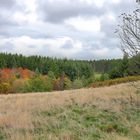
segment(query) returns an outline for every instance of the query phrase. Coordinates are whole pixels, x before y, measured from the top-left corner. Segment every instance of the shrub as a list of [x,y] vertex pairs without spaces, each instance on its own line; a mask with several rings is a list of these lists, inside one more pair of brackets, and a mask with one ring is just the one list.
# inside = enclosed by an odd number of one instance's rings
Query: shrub
[[56,79],[53,81],[53,89],[56,90],[62,90],[67,89],[65,90],[70,89],[72,88],[72,84],[71,80],[67,77],[62,78],[64,79],[60,78]]
[[82,76],[81,80],[82,80],[83,87],[85,87],[94,82],[95,82],[95,78],[94,73],[91,77],[87,78],[84,77],[86,76]]
[[81,79],[76,79],[75,81],[74,79],[73,86],[74,89],[78,89],[83,87],[83,83]]
[[21,77],[20,73],[15,73],[15,77],[18,79],[22,78]]
[[44,79],[45,85],[45,90],[48,91],[52,91],[53,89],[53,79],[49,77],[45,76],[47,77],[43,77],[46,79]]
[[67,77],[65,77],[64,80],[64,89],[71,89],[72,88],[72,84],[71,80]]
[[104,81],[109,79],[109,78],[108,74],[104,73],[102,73],[100,77],[100,81]]
[[54,72],[50,71],[48,73],[48,77],[49,77],[53,80],[57,79],[56,78],[54,74]]
[[22,79],[18,79],[14,81],[13,80],[12,87],[12,92],[14,93],[23,92],[26,84],[28,80]]
[[1,83],[0,86],[0,94],[6,94],[10,92],[11,90],[11,85],[8,83]]
[[31,79],[29,79],[24,88],[24,92],[40,92],[51,91],[52,89],[52,84],[50,79],[46,77],[41,76],[37,76]]
[[112,70],[111,70],[109,74],[109,78],[112,79],[119,78],[123,76],[122,72],[120,72],[120,70],[116,68]]
[[127,76],[129,77],[120,78],[109,80],[104,81],[96,82],[91,85],[91,87],[97,87],[108,86],[122,83],[130,82],[139,81],[140,80],[140,76]]
[[[7,83],[9,82],[7,82],[0,84],[0,93],[7,93],[12,92],[10,93],[26,92],[39,92],[52,91],[53,89],[53,79],[49,78],[51,77],[45,76],[37,75],[39,76],[32,77],[34,78],[26,79],[16,79],[11,82]],[[67,84],[66,86],[68,86]]]
[[55,79],[53,82],[53,90],[60,90],[60,86],[59,79]]

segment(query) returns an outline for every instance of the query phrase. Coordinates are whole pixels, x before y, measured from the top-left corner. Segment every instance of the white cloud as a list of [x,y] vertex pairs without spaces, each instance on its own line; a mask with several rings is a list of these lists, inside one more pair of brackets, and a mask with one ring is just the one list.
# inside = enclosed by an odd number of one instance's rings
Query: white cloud
[[[77,55],[75,54],[82,50],[82,43],[69,37],[64,37],[49,39],[34,39],[27,36],[22,36],[22,37],[4,38],[0,38],[0,47],[2,47],[6,45],[8,43],[12,44],[12,46],[14,46],[11,53],[21,53],[25,55],[32,55],[36,54],[52,56],[65,57],[72,58],[72,56]],[[65,44],[68,45],[67,42],[68,40],[71,46],[72,44],[71,48],[67,48],[67,46],[64,46]],[[63,46],[65,47],[62,47]]]
[[109,49],[107,48],[99,48],[101,49],[96,49],[92,51],[93,55],[95,55],[99,57],[104,57],[108,55],[109,51]]
[[[37,39],[31,38],[27,36],[23,36],[21,37],[5,38],[1,37],[0,40],[0,51],[2,47],[3,50],[7,49],[7,47],[12,47],[12,50],[11,48],[10,53],[21,53],[28,56],[29,55],[40,55],[54,57],[64,58],[64,57],[68,58],[77,59],[95,59],[114,58],[118,58],[118,53],[120,54],[119,57],[123,56],[122,55],[122,54],[118,48],[115,48],[112,50],[108,48],[103,46],[98,48],[99,47],[93,46],[91,49],[91,46],[87,46],[86,43],[75,40],[69,37],[63,37],[48,39]],[[6,45],[11,45],[9,46]]]
[[0,6],[0,37],[0,46],[0,51],[3,52],[21,53],[25,55],[31,55],[38,54],[47,56],[60,57],[64,57],[81,59],[110,58],[117,58],[123,55],[118,47],[119,43],[115,38],[114,31],[117,25],[118,21],[118,17],[120,13],[127,11],[132,11],[129,9],[133,9],[134,5],[133,6],[134,1],[132,0],[127,1],[115,0],[51,0],[1,0],[4,2]]
[[87,18],[78,17],[74,18],[71,18],[65,21],[66,24],[70,25],[75,28],[75,29],[79,31],[94,32],[99,32],[101,27],[100,20],[97,18]]
[[18,24],[23,25],[31,24],[33,25],[37,23],[38,21],[38,15],[36,9],[37,11],[37,7],[36,0],[16,0],[18,5],[22,7],[24,7],[24,9],[16,11],[17,12],[13,13],[13,18]]
[[28,25],[26,24],[32,24],[32,25],[36,24],[37,20],[37,15],[34,13],[28,13],[16,12],[13,16],[13,18],[17,23],[21,25],[26,25],[24,24]]
[[23,7],[24,5],[25,9],[24,10],[28,12],[35,12],[36,10],[37,5],[36,4],[37,0],[16,0],[16,1],[18,5]]
[[122,1],[120,0],[112,0],[113,3],[118,4]]

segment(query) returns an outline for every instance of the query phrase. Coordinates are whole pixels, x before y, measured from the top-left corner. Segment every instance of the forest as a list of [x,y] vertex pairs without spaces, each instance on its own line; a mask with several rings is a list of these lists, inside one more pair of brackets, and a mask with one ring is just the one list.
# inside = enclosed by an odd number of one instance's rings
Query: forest
[[[136,64],[137,61],[140,61],[140,55],[129,58],[128,55],[124,55],[123,59],[101,60],[95,60],[91,61],[83,60],[75,60],[52,58],[48,57],[36,56],[25,56],[16,54],[0,53],[0,93],[4,93],[29,92],[40,92],[58,90],[73,89],[85,87],[90,85],[90,84],[113,79],[139,75],[139,65]],[[106,83],[104,81],[103,85],[106,85]],[[127,78],[126,81],[131,79]],[[96,86],[99,84],[93,84]],[[120,79],[119,82],[120,84]]]

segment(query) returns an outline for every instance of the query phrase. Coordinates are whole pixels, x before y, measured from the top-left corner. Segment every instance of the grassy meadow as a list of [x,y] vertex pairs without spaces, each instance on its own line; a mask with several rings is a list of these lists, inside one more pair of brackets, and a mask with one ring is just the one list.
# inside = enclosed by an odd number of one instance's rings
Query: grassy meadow
[[67,0],[0,0],[0,79],[0,140],[140,140],[140,0],[124,0]]
[[[48,93],[15,94],[3,95],[0,96],[0,140],[140,140],[140,98],[139,91],[132,84],[129,83],[125,84],[121,84],[108,87],[92,88],[86,88],[75,90],[59,91]],[[140,86],[140,81],[135,84]]]

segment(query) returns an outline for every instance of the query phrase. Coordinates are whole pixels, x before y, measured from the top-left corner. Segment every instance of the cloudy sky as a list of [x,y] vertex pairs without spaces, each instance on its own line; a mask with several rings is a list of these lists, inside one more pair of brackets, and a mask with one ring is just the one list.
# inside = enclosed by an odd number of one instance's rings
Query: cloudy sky
[[136,7],[135,0],[0,0],[0,52],[19,53],[26,55],[38,55],[64,58],[83,59],[102,59],[119,58],[123,56],[119,48],[119,42],[114,32],[119,20],[118,16],[123,12],[131,12]]

